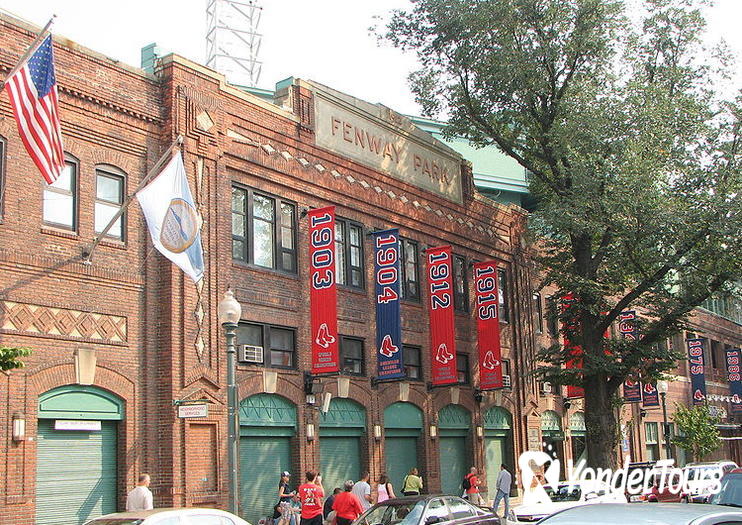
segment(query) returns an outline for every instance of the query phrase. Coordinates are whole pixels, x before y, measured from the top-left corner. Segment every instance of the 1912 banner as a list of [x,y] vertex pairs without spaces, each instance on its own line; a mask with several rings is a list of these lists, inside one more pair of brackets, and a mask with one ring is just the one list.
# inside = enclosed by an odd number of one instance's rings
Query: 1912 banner
[[738,348],[726,349],[726,361],[731,399],[731,414],[738,414],[742,413],[742,372],[741,368],[742,364],[742,351]]
[[497,263],[492,261],[474,264],[474,270],[477,320],[478,336],[478,348],[480,379],[480,390],[503,388],[503,380],[501,356],[500,331],[498,309]]
[[[638,337],[638,328],[636,318],[636,311],[624,311],[620,314],[618,327],[620,335],[627,340],[635,341]],[[624,402],[628,403],[641,402],[642,398],[642,394],[641,383],[635,380],[628,379],[624,382],[623,389],[623,394]]]
[[426,250],[429,311],[432,378],[432,383],[437,386],[441,385],[454,384],[458,382],[456,360],[454,324],[453,284],[452,277],[452,255],[450,246],[444,246]]
[[335,207],[332,206],[308,211],[310,248],[309,252],[310,264],[310,300],[312,343],[312,374],[339,372],[339,359],[337,325],[337,294],[335,276],[336,261],[335,244]]
[[405,376],[401,331],[400,306],[400,246],[398,230],[393,228],[388,230],[373,233],[375,269],[376,321],[376,339],[377,369],[378,379],[391,379]]
[[693,405],[700,405],[704,404],[706,397],[704,351],[703,347],[704,341],[700,338],[686,339],[688,354],[692,401]]
[[[583,350],[581,346],[574,344],[570,338],[569,334],[576,332],[578,327],[574,321],[568,324],[564,322],[562,327],[564,334],[563,344],[565,349],[569,351],[571,358],[567,359],[565,363],[565,368],[583,368]],[[581,386],[567,385],[567,398],[577,398],[584,397],[584,390]],[[562,312],[566,313],[568,308],[576,301],[573,293],[569,293],[562,297]]]

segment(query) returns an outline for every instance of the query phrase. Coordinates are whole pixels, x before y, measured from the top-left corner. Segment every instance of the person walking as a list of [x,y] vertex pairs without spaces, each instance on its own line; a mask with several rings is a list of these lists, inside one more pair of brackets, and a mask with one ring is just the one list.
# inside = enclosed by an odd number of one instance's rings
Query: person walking
[[371,493],[371,488],[369,482],[370,474],[368,471],[364,471],[359,481],[355,483],[352,489],[353,494],[355,494],[359,501],[364,511],[370,508],[372,500]]
[[498,475],[495,485],[496,490],[496,494],[493,505],[493,513],[499,518],[498,509],[500,500],[504,499],[505,511],[504,517],[508,517],[510,505],[509,504],[509,498],[512,481],[512,476],[505,464],[501,464],[501,470]]
[[290,504],[292,499],[296,493],[292,491],[289,491],[289,487],[290,473],[287,471],[283,471],[280,478],[278,487],[278,491],[279,503],[285,503]]
[[388,476],[382,473],[378,480],[377,485],[377,492],[376,503],[380,503],[389,499],[396,497],[394,493],[393,487],[389,480]]
[[471,467],[470,473],[466,475],[464,479],[468,482],[468,487],[465,488],[464,497],[471,503],[475,505],[480,505],[482,501],[479,490],[480,481],[478,477],[478,471],[476,467]]
[[336,513],[336,525],[350,525],[364,510],[361,502],[357,496],[353,491],[355,483],[351,480],[347,480],[344,484],[344,491],[337,495],[333,504],[333,509]]
[[148,489],[151,480],[150,475],[145,473],[139,476],[137,486],[128,493],[126,503],[126,511],[149,510],[153,509],[153,495],[149,488]]
[[402,490],[403,495],[408,496],[415,495],[419,495],[423,487],[423,483],[422,479],[418,474],[418,469],[414,467],[410,469],[410,470],[407,476],[403,479]]
[[309,470],[306,474],[306,482],[298,488],[298,496],[301,503],[301,514],[300,525],[322,525],[323,521],[323,501],[324,493],[321,481],[321,475]]
[[325,520],[327,520],[330,513],[333,509],[334,499],[335,501],[336,496],[342,492],[342,490],[336,487],[333,491],[332,495],[326,498],[323,508],[323,515]]

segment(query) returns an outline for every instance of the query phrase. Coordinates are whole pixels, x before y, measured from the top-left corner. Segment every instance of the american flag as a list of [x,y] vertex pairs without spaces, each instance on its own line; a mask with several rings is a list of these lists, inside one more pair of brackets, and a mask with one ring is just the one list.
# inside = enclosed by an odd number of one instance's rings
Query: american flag
[[5,83],[18,127],[19,133],[27,151],[48,184],[52,184],[60,175],[64,167],[64,157],[59,116],[57,89],[54,68],[52,38],[49,34],[29,58]]

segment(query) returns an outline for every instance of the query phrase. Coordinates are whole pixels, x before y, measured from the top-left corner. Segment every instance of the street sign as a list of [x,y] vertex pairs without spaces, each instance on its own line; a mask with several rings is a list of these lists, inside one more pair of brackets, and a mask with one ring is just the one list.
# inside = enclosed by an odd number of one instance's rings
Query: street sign
[[55,420],[55,430],[84,431],[101,431],[101,421],[75,420]]
[[204,418],[208,416],[208,404],[192,404],[190,405],[178,405],[178,418]]

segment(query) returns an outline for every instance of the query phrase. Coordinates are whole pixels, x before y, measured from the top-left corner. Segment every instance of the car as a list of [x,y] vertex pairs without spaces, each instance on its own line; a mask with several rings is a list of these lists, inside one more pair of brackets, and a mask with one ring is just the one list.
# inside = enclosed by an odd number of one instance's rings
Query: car
[[716,461],[714,462],[704,462],[688,463],[683,469],[688,488],[687,500],[696,503],[703,503],[707,501],[711,495],[711,491],[723,476],[738,467],[736,463],[729,461]]
[[[683,487],[683,479],[680,475],[676,473],[672,475],[659,469],[654,469],[649,471],[646,475],[650,476],[650,480],[648,484],[649,490],[640,494],[635,494],[630,496],[629,501],[634,502],[638,501],[655,503],[659,502],[666,503],[673,503],[688,502],[688,496]],[[664,483],[661,482],[664,476]]]
[[626,503],[626,495],[621,491],[611,491],[610,487],[603,482],[587,480],[572,483],[568,482],[561,482],[555,489],[548,485],[544,488],[552,503],[543,503],[522,505],[512,508],[506,518],[507,525],[521,525],[527,523],[534,523],[562,509],[580,505],[615,502]]
[[390,499],[373,506],[362,514],[354,521],[353,525],[462,525],[468,524],[499,525],[499,520],[492,512],[473,505],[459,497],[448,495],[420,495]]
[[678,525],[736,525],[742,522],[742,511],[718,505],[688,505],[680,503],[660,503],[653,505],[619,504],[606,503],[599,505],[584,505],[563,510],[539,522],[539,525]]
[[738,468],[731,471],[722,478],[720,490],[715,494],[711,495],[708,502],[712,504],[736,507],[742,507],[742,469]]
[[233,514],[221,510],[209,508],[159,508],[151,510],[120,512],[106,515],[87,521],[84,525],[251,525],[246,521]]

